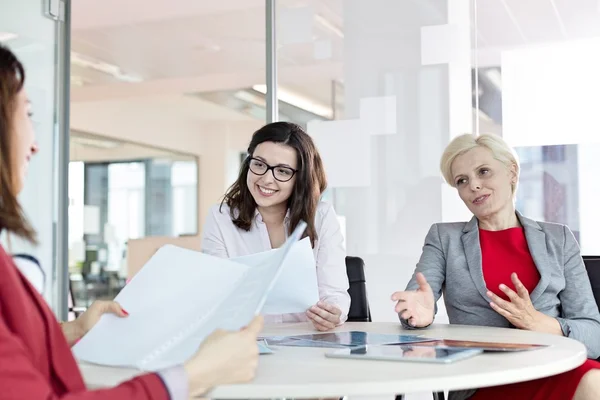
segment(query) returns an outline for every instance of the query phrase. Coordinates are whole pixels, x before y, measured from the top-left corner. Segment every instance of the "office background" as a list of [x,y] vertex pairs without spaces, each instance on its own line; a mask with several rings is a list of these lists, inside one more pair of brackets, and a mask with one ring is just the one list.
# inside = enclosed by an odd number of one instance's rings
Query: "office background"
[[[322,150],[331,184],[325,198],[334,203],[345,231],[348,254],[364,258],[374,321],[395,321],[389,294],[405,286],[419,256],[425,234],[432,223],[471,218],[454,190],[443,183],[437,166],[442,150],[452,137],[465,132],[493,132],[504,136],[518,151],[523,166],[517,202],[520,211],[535,219],[569,224],[586,254],[600,254],[600,210],[597,205],[600,141],[596,94],[600,91],[600,9],[596,0],[277,0],[270,15],[263,0],[194,1],[130,0],[126,9],[120,1],[0,0],[0,40],[15,50],[25,62],[41,153],[31,163],[28,186],[20,199],[39,232],[41,245],[34,249],[16,241],[11,247],[37,255],[50,277],[44,294],[59,314],[65,312],[65,289],[71,287],[77,304],[84,306],[96,298],[113,297],[143,258],[166,240],[197,248],[206,212],[232,183],[252,132],[265,123],[274,108],[268,97],[276,88],[278,119],[296,122],[308,129]],[[275,61],[267,65],[267,52],[274,47]]]

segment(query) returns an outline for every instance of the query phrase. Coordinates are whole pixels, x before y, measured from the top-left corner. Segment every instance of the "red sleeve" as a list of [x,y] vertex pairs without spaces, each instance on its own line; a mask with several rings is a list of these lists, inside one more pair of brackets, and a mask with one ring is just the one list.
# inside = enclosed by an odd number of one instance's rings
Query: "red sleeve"
[[[169,395],[161,379],[155,374],[148,374],[133,379],[113,388],[100,390],[73,392],[60,395],[55,392],[52,385],[35,366],[21,339],[10,331],[6,325],[5,318],[0,307],[0,397],[4,400],[38,399],[45,400],[169,400]],[[39,331],[40,335],[45,334]]]

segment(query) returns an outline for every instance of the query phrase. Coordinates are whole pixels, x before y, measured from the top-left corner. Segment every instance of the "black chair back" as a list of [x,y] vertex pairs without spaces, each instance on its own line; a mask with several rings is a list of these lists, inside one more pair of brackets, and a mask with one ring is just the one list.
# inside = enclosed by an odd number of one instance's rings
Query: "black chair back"
[[[592,288],[593,293],[596,303],[600,310],[600,256],[583,256],[583,260],[589,277]],[[600,361],[599,357],[596,361]]]
[[348,292],[351,299],[351,303],[348,318],[348,322],[371,322],[371,317],[369,304],[367,296],[365,275],[364,270],[364,262],[361,258],[348,256],[346,259],[346,266],[349,283],[349,287]]
[[591,284],[595,300],[600,309],[600,256],[583,256],[583,258]]

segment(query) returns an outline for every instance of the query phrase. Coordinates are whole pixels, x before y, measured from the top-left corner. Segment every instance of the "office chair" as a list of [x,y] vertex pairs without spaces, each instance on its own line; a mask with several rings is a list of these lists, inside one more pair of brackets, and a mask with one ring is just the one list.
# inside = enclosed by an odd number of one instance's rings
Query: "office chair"
[[589,277],[592,288],[593,293],[596,303],[600,309],[600,256],[582,256]]
[[[589,277],[592,288],[593,294],[597,305],[600,309],[600,256],[582,256]],[[600,358],[597,359],[600,361]]]
[[346,256],[346,267],[349,284],[348,294],[350,295],[351,301],[347,322],[371,322],[371,317],[369,304],[366,291],[366,283],[364,271],[364,261],[358,257]]
[[[346,268],[349,281],[349,287],[348,292],[351,299],[351,303],[347,321],[350,322],[370,322],[372,321],[366,288],[366,282],[364,270],[364,261],[358,257],[346,256]],[[445,400],[445,396],[443,392],[433,393],[433,400]],[[404,395],[396,395],[395,400],[404,400]]]

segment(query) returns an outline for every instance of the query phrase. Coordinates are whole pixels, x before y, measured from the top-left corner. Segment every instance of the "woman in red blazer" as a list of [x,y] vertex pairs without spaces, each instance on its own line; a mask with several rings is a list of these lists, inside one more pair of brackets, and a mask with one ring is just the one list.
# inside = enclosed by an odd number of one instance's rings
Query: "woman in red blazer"
[[[194,357],[181,366],[135,378],[114,388],[94,391],[87,390],[69,346],[81,338],[95,324],[103,313],[111,312],[125,318],[127,314],[116,302],[96,302],[76,321],[59,324],[44,300],[15,266],[12,260],[0,245],[0,398],[4,400],[25,399],[64,400],[176,400],[204,394],[214,386],[248,381],[253,378],[258,359],[256,338],[262,327],[262,319],[257,318],[245,329],[239,332],[214,332],[202,345]],[[17,197],[23,187],[29,160],[38,150],[32,127],[30,107],[24,87],[25,75],[22,65],[8,49],[0,45],[0,230],[15,234],[35,244],[35,232],[25,218]]]

